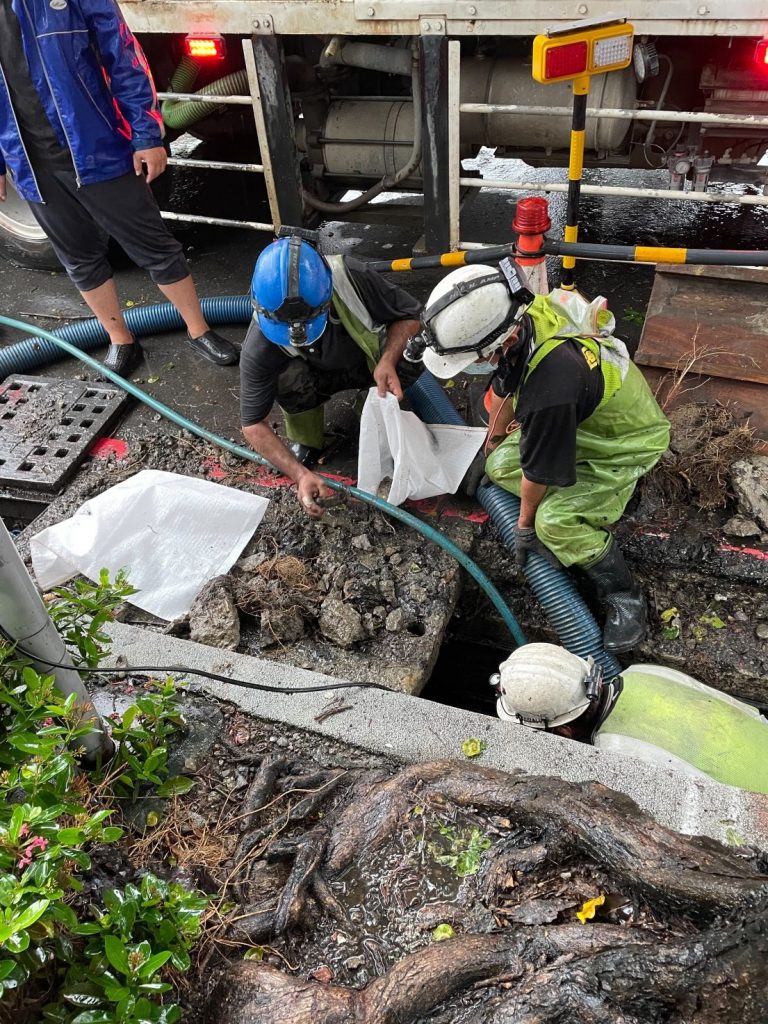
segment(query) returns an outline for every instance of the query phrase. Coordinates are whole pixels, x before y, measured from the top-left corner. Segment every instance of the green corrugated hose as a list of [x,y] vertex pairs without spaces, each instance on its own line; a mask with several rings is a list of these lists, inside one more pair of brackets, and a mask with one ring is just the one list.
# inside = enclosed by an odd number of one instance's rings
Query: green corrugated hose
[[[173,130],[182,131],[211,114],[217,109],[215,104],[199,101],[165,99],[162,104],[161,111],[165,124]],[[217,95],[241,95],[250,92],[246,70],[239,70],[210,83],[200,90],[201,93]],[[192,58],[184,57],[171,78],[169,92],[188,92],[193,88],[199,72],[199,65]]]

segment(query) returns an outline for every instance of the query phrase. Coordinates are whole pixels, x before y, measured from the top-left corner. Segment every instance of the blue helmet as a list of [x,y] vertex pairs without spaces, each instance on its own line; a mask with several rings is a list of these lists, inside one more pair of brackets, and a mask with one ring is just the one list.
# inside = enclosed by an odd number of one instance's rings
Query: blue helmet
[[294,235],[287,238],[280,238],[265,248],[258,257],[252,278],[251,295],[260,329],[268,340],[278,345],[300,347],[310,345],[319,339],[326,327],[333,289],[331,270],[323,257],[309,243]]

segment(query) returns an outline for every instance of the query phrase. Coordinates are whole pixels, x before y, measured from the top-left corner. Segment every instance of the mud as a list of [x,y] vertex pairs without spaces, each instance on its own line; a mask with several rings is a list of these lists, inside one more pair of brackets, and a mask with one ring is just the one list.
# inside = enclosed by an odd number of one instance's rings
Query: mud
[[[428,680],[460,591],[460,573],[455,561],[414,531],[398,525],[362,503],[354,501],[328,509],[319,523],[302,515],[293,492],[273,475],[182,434],[176,437],[146,438],[133,446],[127,459],[92,460],[82,468],[66,493],[54,501],[34,525],[35,532],[72,514],[81,503],[145,467],[213,479],[218,483],[251,491],[271,499],[265,518],[229,577],[240,615],[240,651],[358,681],[378,682],[404,692],[417,693]],[[206,602],[203,625],[192,623],[195,636],[216,636],[217,630]],[[129,610],[123,620],[161,629],[168,627],[137,610]],[[222,631],[231,637],[234,626],[228,613]],[[23,556],[28,557],[28,530],[20,541]],[[172,626],[177,635],[187,635],[184,622]],[[468,541],[471,531],[458,529]]]

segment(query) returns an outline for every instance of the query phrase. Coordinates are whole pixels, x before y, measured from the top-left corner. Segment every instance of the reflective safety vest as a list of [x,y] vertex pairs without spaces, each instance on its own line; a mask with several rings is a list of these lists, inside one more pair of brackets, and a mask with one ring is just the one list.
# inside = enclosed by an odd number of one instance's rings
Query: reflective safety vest
[[343,256],[336,255],[326,257],[331,269],[333,280],[333,289],[332,302],[336,315],[352,339],[365,354],[369,369],[372,373],[379,360],[382,346],[386,336],[386,326],[375,323],[358,293],[346,267]]
[[661,665],[632,665],[623,673],[624,687],[612,711],[598,730],[594,743],[598,749],[618,752],[699,776],[708,776],[720,782],[750,791],[768,794],[768,723],[755,708],[673,669]]
[[568,340],[576,341],[584,350],[585,358],[590,366],[599,366],[604,380],[603,396],[595,411],[599,410],[621,387],[628,373],[631,362],[627,348],[622,341],[611,336],[585,336],[564,314],[562,308],[552,303],[547,296],[536,296],[528,311],[534,326],[534,348],[524,375],[523,384],[548,354]]

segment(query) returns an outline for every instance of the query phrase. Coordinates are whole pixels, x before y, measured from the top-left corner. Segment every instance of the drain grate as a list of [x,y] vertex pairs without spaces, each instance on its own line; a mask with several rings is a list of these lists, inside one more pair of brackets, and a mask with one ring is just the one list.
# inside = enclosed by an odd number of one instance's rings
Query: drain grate
[[74,474],[96,438],[110,429],[120,414],[128,396],[119,389],[93,382],[54,378],[29,377],[13,375],[0,384],[0,486],[21,487],[27,490],[55,492],[61,488]]

